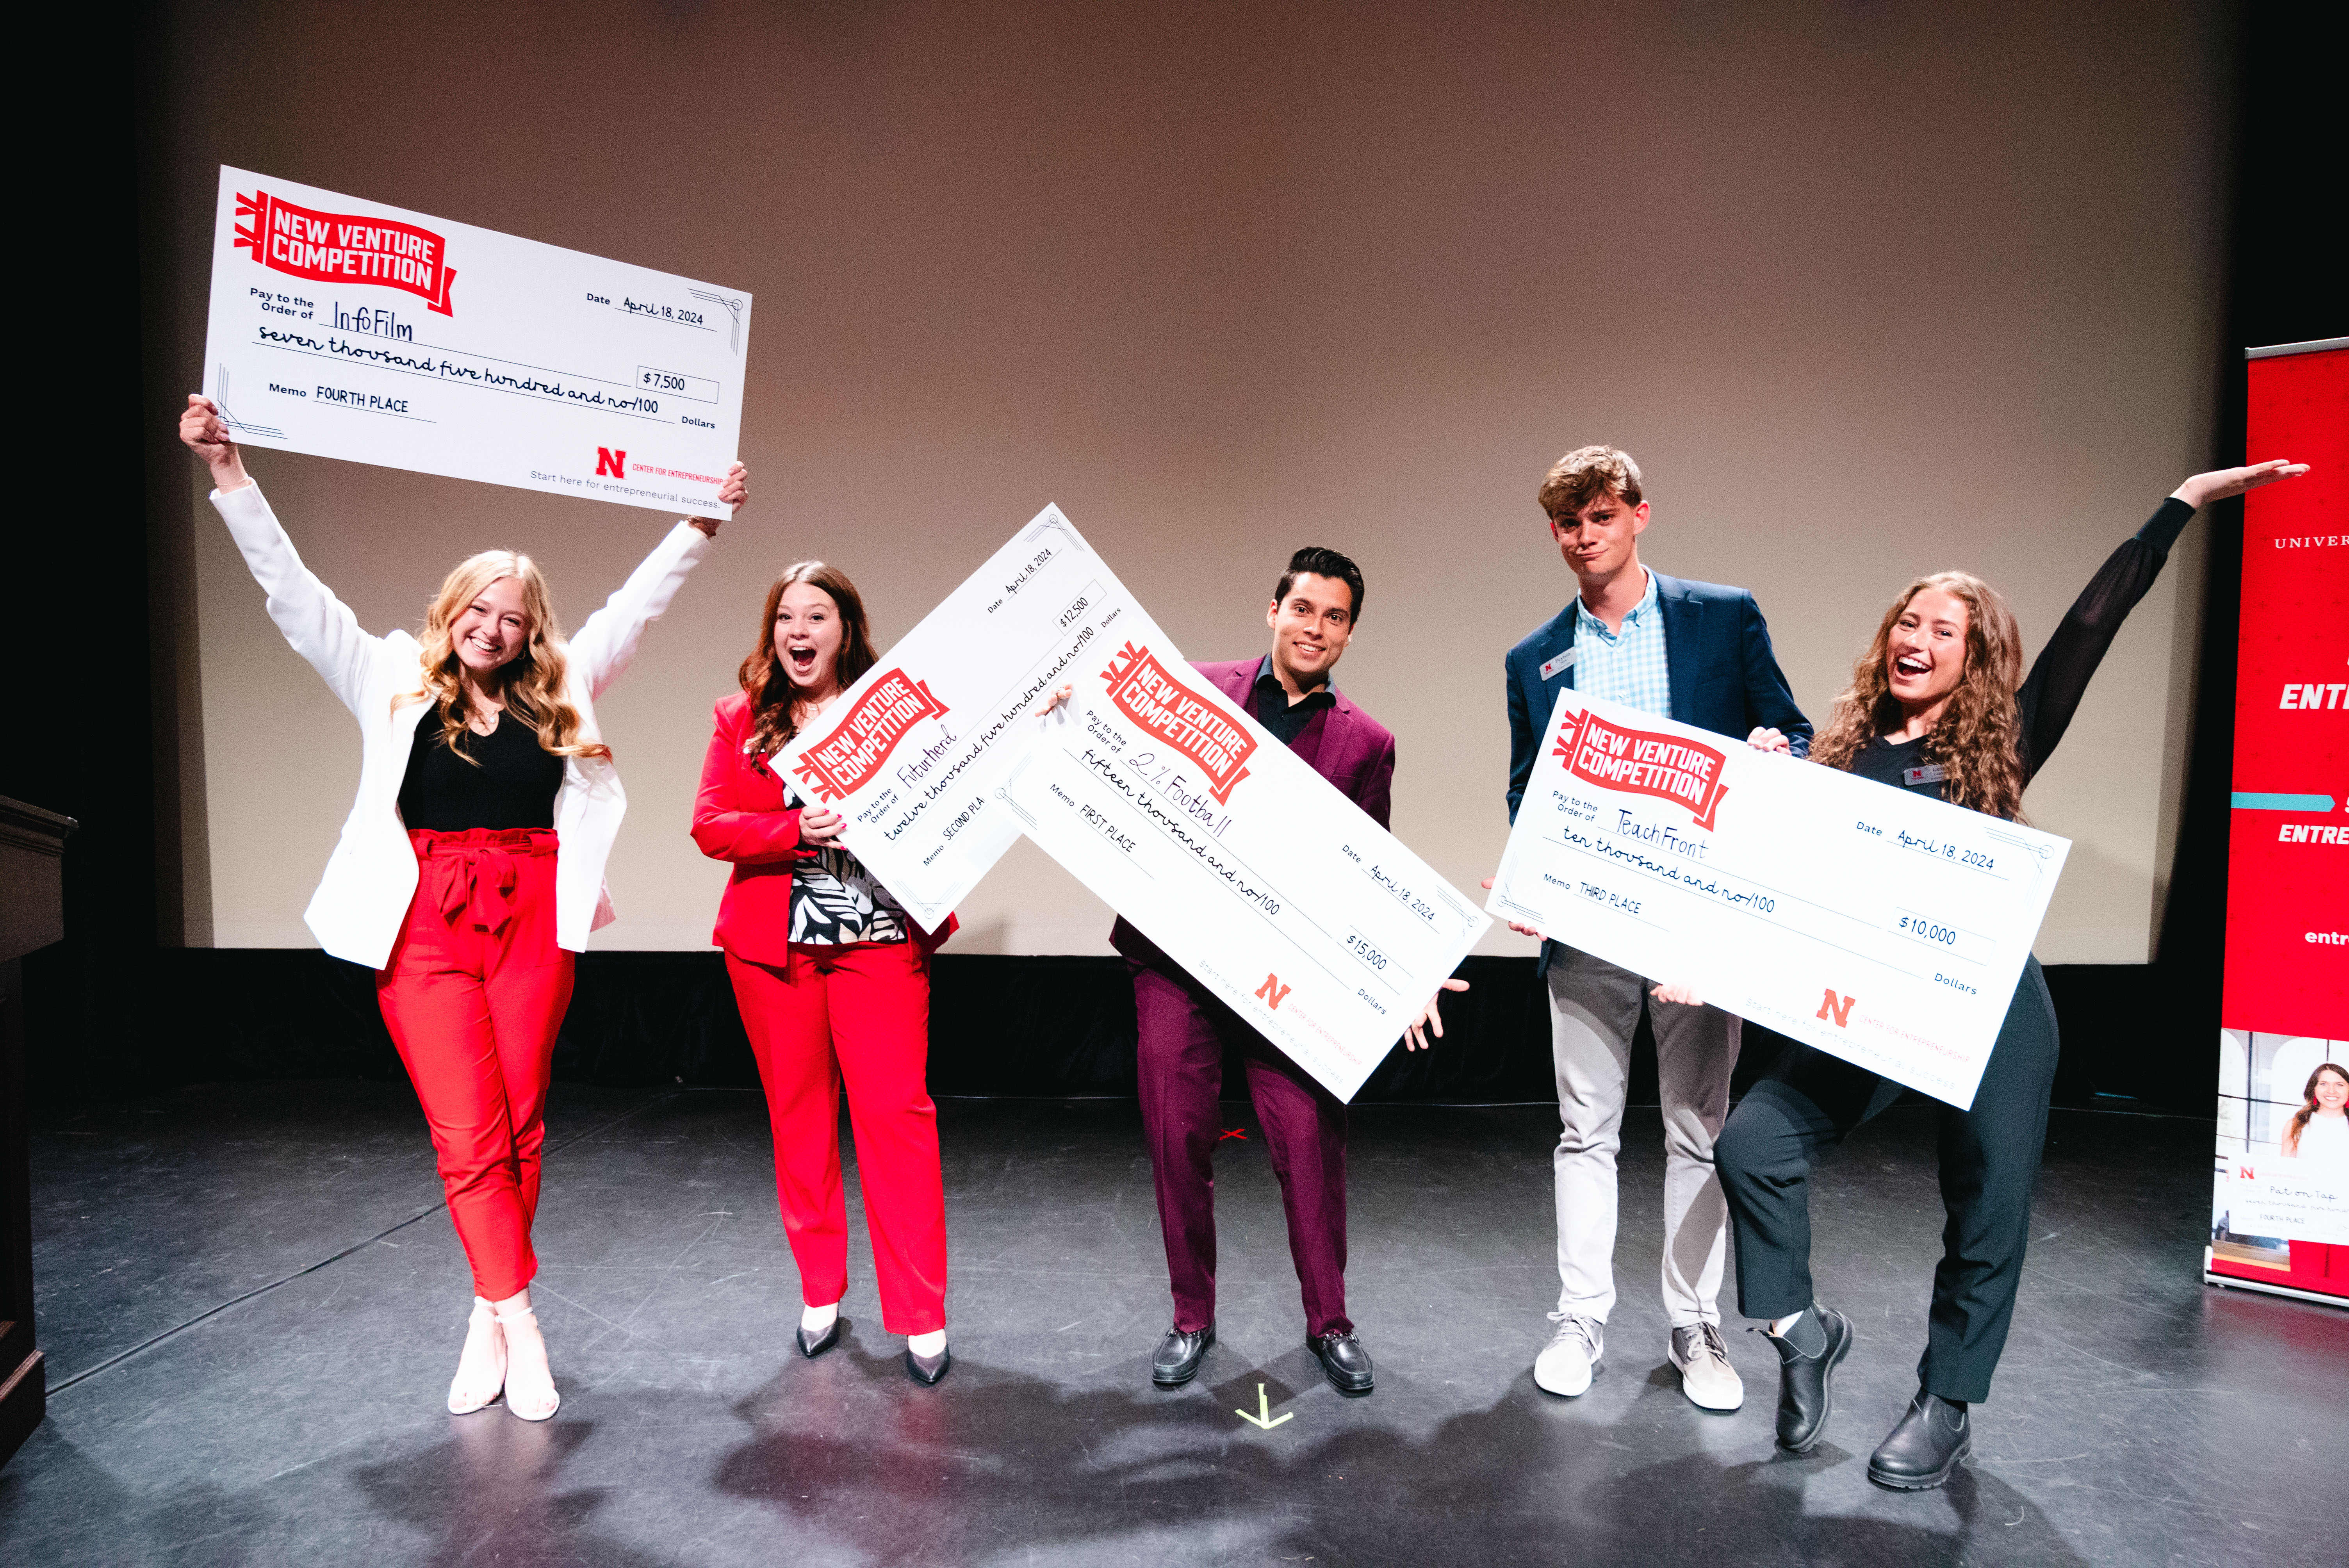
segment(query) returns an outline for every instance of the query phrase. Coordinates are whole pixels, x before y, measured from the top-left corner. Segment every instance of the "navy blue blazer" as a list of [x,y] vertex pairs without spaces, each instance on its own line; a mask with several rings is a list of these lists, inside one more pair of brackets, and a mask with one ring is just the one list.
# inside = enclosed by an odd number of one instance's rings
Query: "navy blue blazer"
[[[1806,756],[1812,733],[1775,657],[1765,623],[1752,594],[1744,589],[1682,580],[1655,573],[1667,648],[1671,718],[1743,741],[1757,727],[1776,727],[1789,738],[1794,755]],[[1578,622],[1577,603],[1570,601],[1564,610],[1510,650],[1506,659],[1512,757],[1506,800],[1513,824],[1537,755],[1538,743],[1559,691],[1572,686],[1571,665],[1543,680],[1540,669],[1573,645]]]

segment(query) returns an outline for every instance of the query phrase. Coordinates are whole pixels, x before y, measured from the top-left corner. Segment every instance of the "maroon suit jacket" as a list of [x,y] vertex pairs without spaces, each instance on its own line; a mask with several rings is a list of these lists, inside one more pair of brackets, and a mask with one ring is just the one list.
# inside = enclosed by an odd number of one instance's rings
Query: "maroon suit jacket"
[[[1390,826],[1392,778],[1397,751],[1394,738],[1385,727],[1347,698],[1332,683],[1333,706],[1317,714],[1297,736],[1290,749],[1385,829]],[[1258,715],[1254,685],[1264,660],[1260,656],[1236,662],[1194,662],[1194,668],[1253,717]],[[1129,960],[1154,967],[1175,968],[1161,949],[1121,917],[1109,937],[1113,947]]]

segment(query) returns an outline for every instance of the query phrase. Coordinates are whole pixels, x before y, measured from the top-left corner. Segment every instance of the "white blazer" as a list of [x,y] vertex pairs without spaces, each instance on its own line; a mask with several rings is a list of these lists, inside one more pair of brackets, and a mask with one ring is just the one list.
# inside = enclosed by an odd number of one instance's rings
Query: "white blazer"
[[[354,614],[304,564],[256,483],[210,495],[266,597],[267,611],[293,648],[313,666],[361,724],[363,747],[360,786],[333,855],[304,917],[326,953],[380,970],[388,964],[419,878],[417,860],[397,805],[418,724],[433,705],[421,700],[393,708],[394,696],[420,688],[420,645],[405,630],[378,637],[360,629]],[[592,702],[632,663],[645,625],[659,617],[713,541],[681,521],[610,599],[569,639],[566,696],[580,715],[582,738],[600,739]],[[585,951],[590,933],[615,918],[603,874],[626,802],[616,770],[605,758],[569,757],[553,811],[557,834],[557,942],[563,949]]]

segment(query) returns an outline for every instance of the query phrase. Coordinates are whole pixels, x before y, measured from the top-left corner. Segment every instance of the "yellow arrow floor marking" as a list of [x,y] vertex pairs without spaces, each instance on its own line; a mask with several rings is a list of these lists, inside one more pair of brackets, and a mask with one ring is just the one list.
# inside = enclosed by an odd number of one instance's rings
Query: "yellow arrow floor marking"
[[1243,1419],[1268,1430],[1293,1418],[1294,1412],[1286,1412],[1277,1418],[1271,1417],[1264,1385],[1259,1382],[1259,1414],[1252,1415],[1243,1409],[1236,1409],[1236,1413]]

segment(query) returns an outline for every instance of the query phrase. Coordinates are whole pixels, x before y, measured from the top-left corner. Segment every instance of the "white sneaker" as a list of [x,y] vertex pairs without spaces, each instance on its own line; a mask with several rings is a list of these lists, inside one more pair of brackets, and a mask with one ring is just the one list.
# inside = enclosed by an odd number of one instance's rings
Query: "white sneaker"
[[1603,1353],[1604,1324],[1596,1319],[1555,1312],[1550,1316],[1558,1326],[1548,1344],[1537,1356],[1533,1368],[1537,1386],[1552,1394],[1569,1398],[1582,1395],[1589,1387]]
[[1717,1326],[1708,1321],[1671,1330],[1668,1353],[1673,1365],[1681,1370],[1683,1393],[1692,1402],[1705,1409],[1725,1412],[1740,1408],[1744,1393],[1742,1380],[1726,1357],[1725,1347]]

